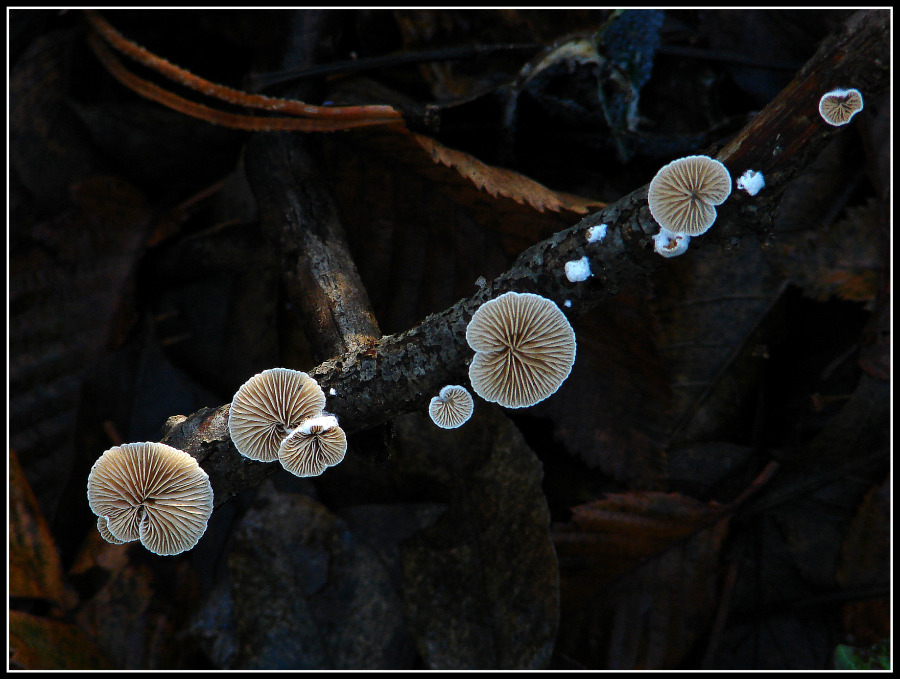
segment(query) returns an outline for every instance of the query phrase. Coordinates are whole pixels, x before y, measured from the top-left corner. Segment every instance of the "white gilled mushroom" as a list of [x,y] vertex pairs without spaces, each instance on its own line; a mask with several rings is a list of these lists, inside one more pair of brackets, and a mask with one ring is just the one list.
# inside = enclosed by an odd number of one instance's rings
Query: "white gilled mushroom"
[[99,516],[98,529],[103,538],[115,544],[138,540],[149,550],[160,555],[174,555],[193,548],[205,531],[213,506],[213,492],[207,475],[190,454],[160,443],[147,442],[125,444],[108,449],[95,463],[89,475],[87,492],[89,504],[93,512]]
[[277,460],[279,447],[285,437],[303,421],[320,415],[325,405],[325,395],[315,380],[303,372],[282,368],[274,368],[259,373],[242,385],[233,398],[229,416],[229,431],[233,442],[240,453],[250,459],[267,462]]
[[323,473],[326,468],[340,463],[344,458],[347,448],[347,441],[345,433],[338,425],[337,418],[331,415],[324,415],[319,417],[311,418],[301,424],[284,439],[278,451],[278,458],[286,470],[295,475],[302,477],[317,476]]
[[864,108],[862,95],[857,89],[835,89],[823,95],[819,104],[819,112],[822,118],[829,124],[835,126],[841,126],[849,123],[852,117]]
[[672,233],[695,236],[706,232],[714,222],[716,217],[715,207],[727,199],[732,190],[730,173],[722,163],[706,156],[694,155],[673,161],[661,168],[649,185],[648,201],[651,214],[661,227]]
[[575,358],[576,346],[574,332],[565,316],[551,300],[532,293],[508,292],[483,304],[475,313],[466,330],[466,340],[476,354],[469,368],[470,381],[475,392],[487,401],[495,402],[505,407],[518,408],[534,405],[552,395],[569,375]]
[[109,530],[107,517],[100,516],[97,521],[97,529],[103,539],[107,542],[114,544],[123,544],[133,540],[121,540],[114,536]]
[[429,415],[434,423],[439,427],[445,429],[457,428],[470,419],[474,409],[474,404],[472,396],[464,387],[457,385],[447,385],[441,389],[438,396],[431,399],[429,407]]

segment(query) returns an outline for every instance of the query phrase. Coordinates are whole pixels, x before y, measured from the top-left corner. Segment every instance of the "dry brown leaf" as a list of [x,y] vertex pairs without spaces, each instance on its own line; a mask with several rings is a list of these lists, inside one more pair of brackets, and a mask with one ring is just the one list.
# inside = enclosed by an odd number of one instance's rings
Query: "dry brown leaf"
[[[880,486],[872,487],[866,495],[850,525],[842,545],[836,568],[836,580],[842,587],[860,587],[868,585],[888,585],[891,572],[891,513],[890,480],[888,477]],[[860,645],[875,643],[890,634],[890,604],[886,598],[847,603],[844,607],[843,616],[846,631],[852,634]]]
[[91,639],[74,625],[17,611],[11,610],[9,614],[9,648],[11,669],[40,670],[89,670],[112,669],[111,665],[96,647]]
[[468,153],[446,147],[435,140],[425,136],[413,133],[413,137],[434,161],[454,169],[480,189],[495,197],[506,196],[521,204],[527,204],[541,212],[547,209],[553,211],[565,210],[581,214],[600,209],[606,205],[600,202],[571,194],[554,191],[519,173],[508,169],[487,165]]
[[560,562],[562,605],[559,651],[591,668],[616,669],[675,668],[708,631],[715,611],[718,591],[718,563],[729,520],[722,515],[723,508],[715,503],[706,504],[676,493],[634,492],[606,497],[574,508],[571,523],[554,526],[553,536]]
[[148,669],[179,666],[184,647],[178,644],[160,643],[161,639],[171,639],[176,632],[179,616],[196,605],[195,595],[199,595],[198,586],[187,561],[177,561],[171,564],[139,563],[140,548],[135,549],[135,543],[116,545],[104,542],[96,530],[92,530],[70,572],[71,579],[81,578],[83,582],[102,581],[102,586],[81,604],[75,616],[77,624],[96,641],[97,645],[116,667],[124,669]]
[[14,451],[9,450],[9,596],[45,599],[61,609],[69,609],[74,603],[74,595],[64,584],[62,569],[55,542]]
[[882,228],[882,212],[877,199],[871,198],[866,203],[847,208],[845,216],[823,229],[785,235],[780,242],[773,244],[769,252],[770,259],[782,270],[796,281],[811,297],[826,302],[831,296],[852,301],[869,302],[876,297],[883,268],[888,263],[887,250],[888,241]]
[[573,508],[571,523],[554,525],[553,536],[562,565],[590,567],[590,576],[597,587],[607,584],[632,568],[637,567],[642,560],[657,554],[716,517],[722,509],[715,503],[706,504],[677,493],[634,492],[626,494],[612,494],[601,500],[596,500]]

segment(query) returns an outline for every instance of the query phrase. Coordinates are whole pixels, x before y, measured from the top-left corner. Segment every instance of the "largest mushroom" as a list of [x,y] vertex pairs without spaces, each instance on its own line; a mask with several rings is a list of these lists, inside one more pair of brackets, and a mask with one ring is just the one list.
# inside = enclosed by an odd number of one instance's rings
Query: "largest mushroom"
[[95,463],[89,473],[87,492],[90,507],[98,517],[98,529],[104,539],[115,544],[139,540],[149,550],[160,555],[175,555],[195,546],[205,531],[213,506],[213,492],[207,475],[190,454],[160,443],[145,442],[125,444],[108,449]]
[[470,381],[475,392],[485,400],[510,408],[529,407],[554,394],[571,372],[576,352],[575,335],[566,317],[551,300],[532,293],[508,292],[483,304],[475,313],[466,330],[466,341],[476,353],[469,369]]

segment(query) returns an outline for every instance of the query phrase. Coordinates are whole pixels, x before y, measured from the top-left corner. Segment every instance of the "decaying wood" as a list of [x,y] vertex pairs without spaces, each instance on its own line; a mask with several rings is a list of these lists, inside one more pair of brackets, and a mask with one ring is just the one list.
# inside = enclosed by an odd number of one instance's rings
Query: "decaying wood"
[[317,361],[369,347],[381,336],[372,308],[346,242],[345,234],[329,191],[317,174],[315,164],[305,147],[308,140],[295,135],[255,134],[249,142],[245,156],[246,175],[259,204],[260,223],[280,252],[283,277],[288,297]]
[[[652,239],[659,227],[649,214],[645,186],[522,253],[510,269],[472,295],[406,332],[381,338],[370,346],[353,348],[308,370],[328,395],[327,406],[348,433],[370,428],[405,412],[424,411],[430,398],[446,383],[464,383],[472,353],[465,341],[465,328],[477,308],[487,300],[509,290],[536,292],[557,302],[567,315],[580,315],[633,278],[646,276],[667,261],[654,252]],[[716,226],[704,236],[691,240],[692,251],[714,243],[729,245],[744,236],[764,237],[775,213],[780,196],[792,178],[822,150],[832,136],[853,127],[836,128],[823,123],[818,114],[818,98],[833,87],[856,87],[868,99],[889,87],[890,17],[886,10],[854,13],[837,33],[829,37],[791,83],[730,142],[715,154],[737,179],[747,168],[764,172],[767,186],[755,198],[738,190],[719,208]],[[241,458],[228,438],[228,405],[170,419],[162,441],[193,454],[212,478],[216,507],[262,479],[276,463],[258,463]],[[588,256],[593,276],[586,281],[572,284],[564,275],[565,262]],[[586,234],[589,226],[608,224],[607,236],[601,242],[587,243]],[[298,280],[298,294],[310,294],[306,281]],[[272,195],[270,199],[291,205],[290,199]],[[330,313],[331,318],[341,318],[342,309]],[[314,238],[298,232],[296,238]]]

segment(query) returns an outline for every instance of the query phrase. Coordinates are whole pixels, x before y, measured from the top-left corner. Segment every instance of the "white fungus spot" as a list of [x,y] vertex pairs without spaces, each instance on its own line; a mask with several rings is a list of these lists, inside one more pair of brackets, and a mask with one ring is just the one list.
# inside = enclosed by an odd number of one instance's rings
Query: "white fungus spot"
[[565,307],[570,308],[571,308],[572,304],[571,300],[565,300],[563,304]]
[[588,258],[586,256],[578,260],[569,261],[565,265],[565,272],[567,277],[570,282],[580,282],[585,280],[592,275]]
[[654,238],[654,248],[656,252],[664,257],[669,258],[683,254],[688,248],[690,237],[689,235],[680,233],[673,233],[663,228],[660,231]]
[[320,427],[323,431],[338,426],[338,421],[336,417],[332,415],[323,415],[323,416],[307,419],[297,428],[303,434],[309,436],[313,427]]
[[762,173],[748,168],[736,182],[737,189],[744,190],[751,196],[755,196],[765,185],[764,177]]
[[334,396],[338,395],[337,394],[336,390],[334,388],[330,388],[329,391],[329,395]]
[[603,240],[607,233],[608,225],[604,223],[598,226],[593,226],[589,228],[586,235],[588,243],[598,242]]

